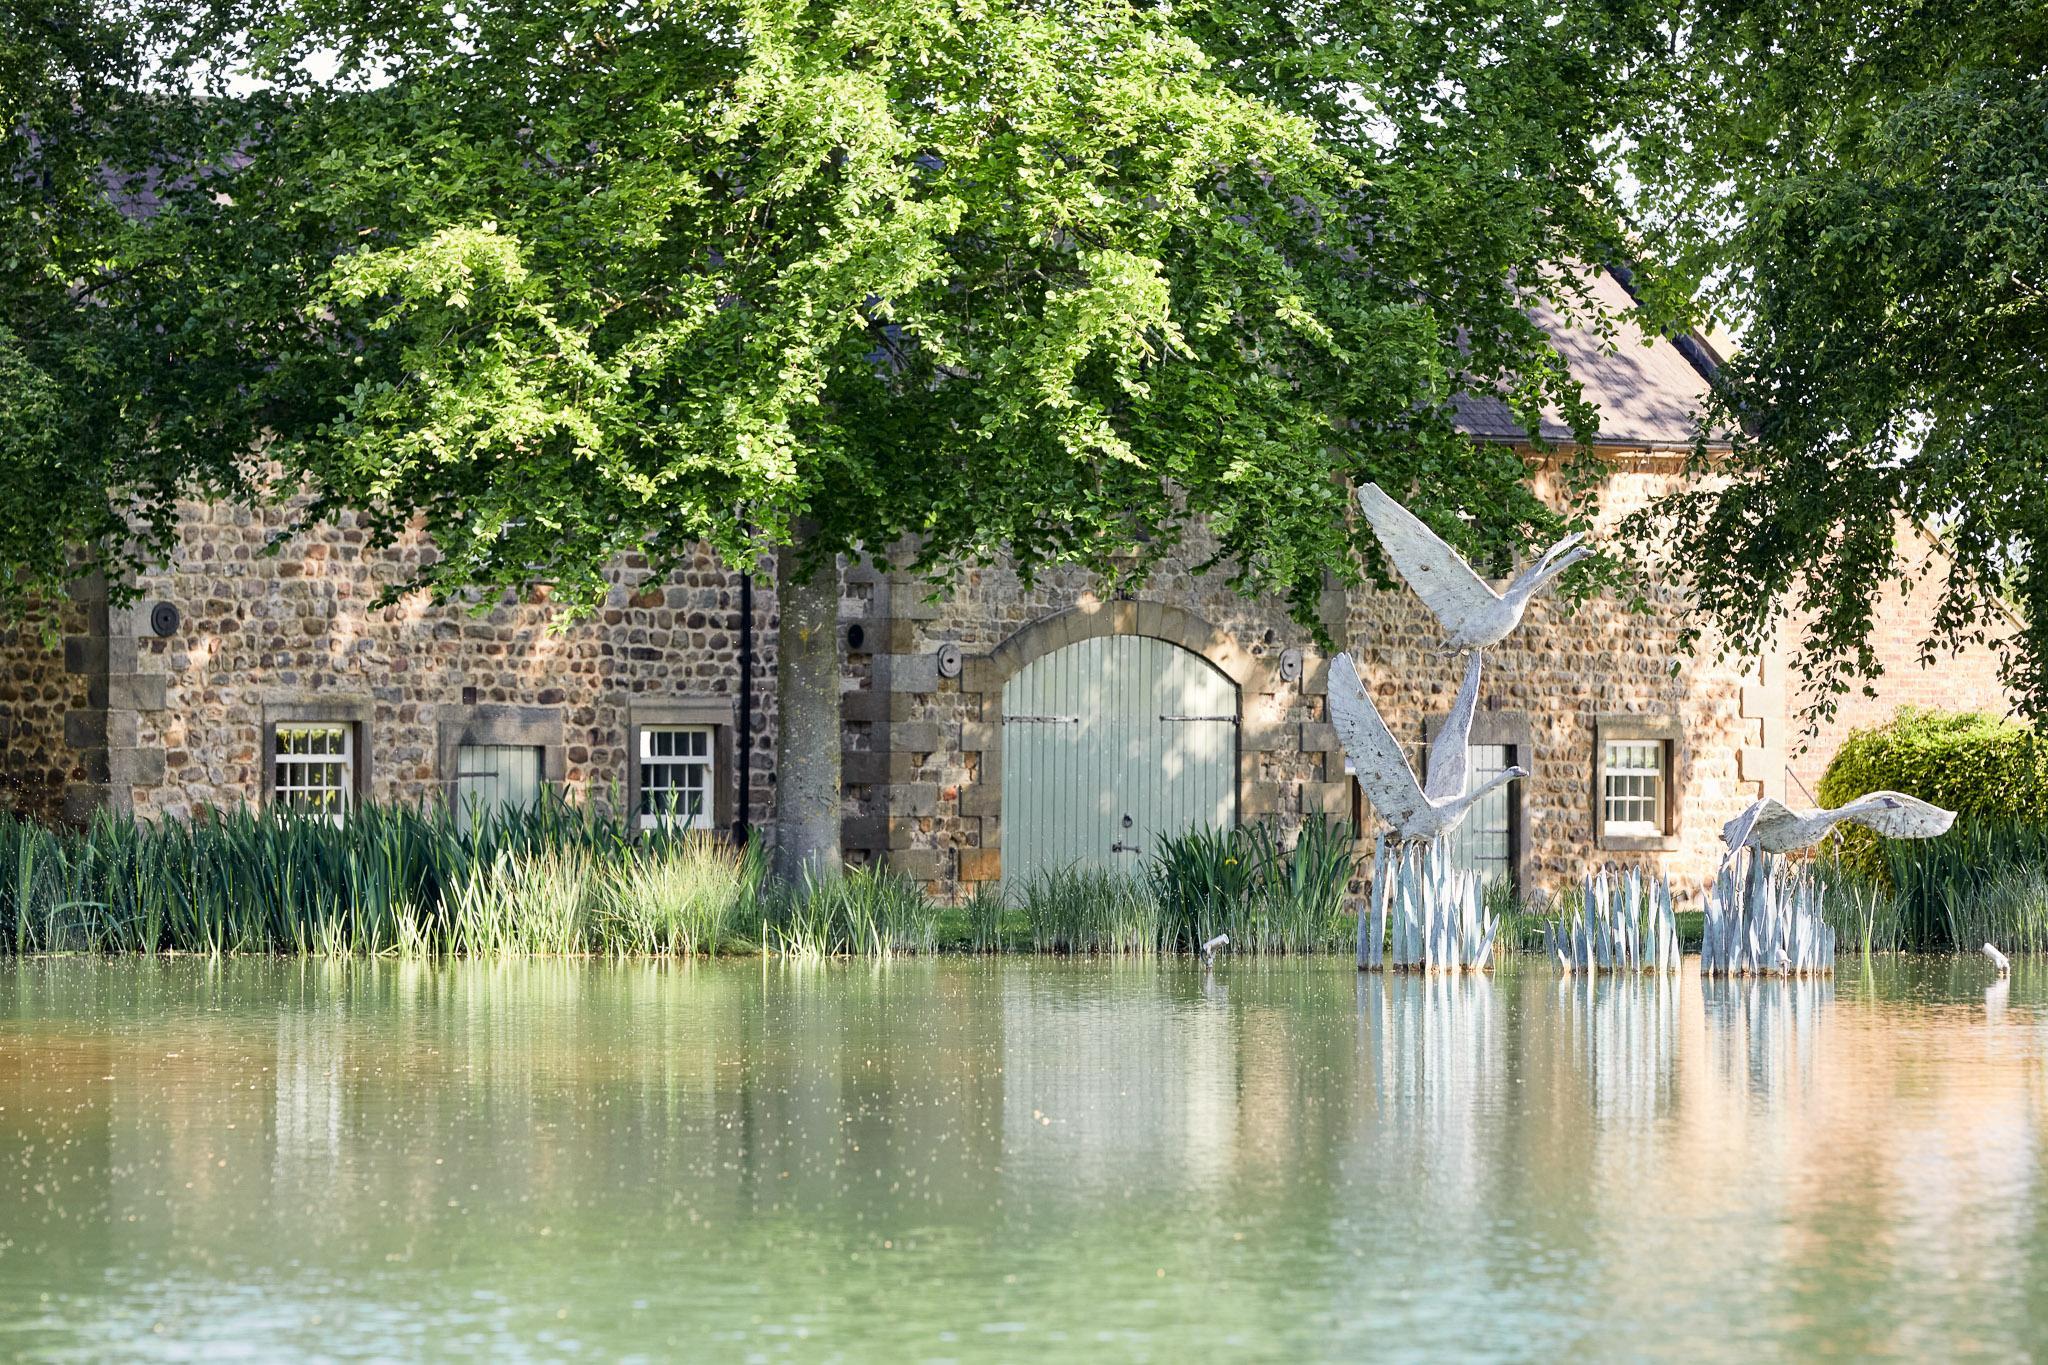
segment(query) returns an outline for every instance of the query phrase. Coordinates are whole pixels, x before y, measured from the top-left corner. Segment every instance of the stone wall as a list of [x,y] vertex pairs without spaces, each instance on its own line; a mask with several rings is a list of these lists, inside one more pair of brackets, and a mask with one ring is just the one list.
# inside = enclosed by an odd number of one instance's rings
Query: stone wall
[[[11,804],[44,816],[94,802],[156,818],[263,800],[266,725],[325,711],[357,722],[367,748],[365,795],[415,801],[444,791],[452,743],[463,735],[515,734],[547,747],[550,773],[571,796],[608,805],[625,793],[633,722],[680,705],[731,729],[739,677],[739,578],[705,556],[660,584],[627,562],[600,612],[575,623],[544,597],[493,600],[477,613],[412,597],[386,608],[373,603],[432,551],[418,538],[374,555],[348,520],[265,555],[285,517],[224,506],[191,506],[173,561],[143,583],[135,606],[110,610],[86,596],[63,607],[64,651],[21,639],[0,658]],[[1115,600],[1089,575],[1056,569],[1027,585],[1006,564],[964,571],[936,599],[926,584],[861,563],[845,568],[842,585],[844,836],[856,862],[885,858],[940,894],[957,894],[1002,877],[1002,684],[1035,656],[1088,636],[1121,633],[1163,637],[1208,659],[1240,687],[1239,815],[1292,828],[1306,817],[1352,818],[1372,833],[1325,712],[1326,660],[1277,604],[1243,600],[1218,576],[1190,572],[1205,548],[1194,542],[1133,600]],[[1533,777],[1518,787],[1524,886],[1555,891],[1598,862],[1655,864],[1690,891],[1712,871],[1720,824],[1758,794],[1786,796],[1791,704],[1778,660],[1754,672],[1677,652],[1686,604],[1659,588],[1646,615],[1603,597],[1570,610],[1540,601],[1519,633],[1490,653],[1476,734],[1514,738]],[[1460,680],[1433,623],[1407,591],[1329,591],[1321,617],[1354,652],[1388,724],[1419,755]],[[1595,831],[1596,756],[1602,735],[1629,725],[1671,741],[1677,813],[1666,836],[1600,840]],[[773,827],[775,591],[766,568],[757,581],[752,824]],[[1645,457],[1616,463],[1603,503],[1609,524],[1678,485],[1674,460]],[[1962,705],[1989,674],[1988,659],[1884,697]],[[165,634],[151,608],[172,605],[182,618]],[[1843,727],[1868,720],[1846,707]]]
[[[732,726],[739,683],[740,579],[706,554],[664,583],[649,582],[642,564],[621,564],[610,596],[597,615],[572,622],[541,593],[521,602],[502,596],[476,611],[414,597],[385,608],[373,603],[432,551],[419,537],[384,552],[366,552],[366,535],[348,519],[292,543],[273,559],[263,551],[284,525],[282,515],[226,506],[188,507],[178,548],[168,566],[141,584],[141,601],[114,625],[135,635],[136,670],[161,690],[143,688],[135,742],[161,769],[133,787],[133,809],[142,816],[177,816],[258,800],[263,789],[266,715],[333,707],[337,718],[360,719],[368,740],[366,796],[380,800],[418,800],[440,793],[449,777],[445,747],[466,726],[512,726],[548,748],[549,770],[571,797],[608,805],[624,797],[631,714],[650,703],[700,702]],[[756,584],[753,819],[764,824],[772,811],[775,617],[772,573]],[[155,602],[173,603],[184,619],[167,637],[150,632],[147,613]]]
[[13,628],[0,629],[0,811],[46,822],[58,820],[65,814],[67,790],[90,782],[105,764],[105,743],[91,695],[93,678],[85,658],[67,656],[62,640],[87,638],[95,604],[83,595],[40,611]]
[[[1192,575],[1204,547],[1191,543],[1187,554],[1157,573],[1136,601],[1105,600],[1101,584],[1085,574],[1053,571],[1029,586],[1004,566],[968,572],[936,603],[922,585],[897,578],[877,583],[890,619],[880,634],[891,654],[867,666],[881,689],[866,711],[881,724],[865,741],[883,753],[862,763],[893,778],[885,809],[848,817],[848,843],[888,850],[891,861],[942,891],[957,891],[1001,876],[1000,686],[1033,656],[1090,634],[1135,633],[1166,637],[1205,656],[1241,685],[1240,815],[1292,827],[1308,815],[1352,816],[1356,798],[1324,706],[1325,664],[1305,631],[1273,603],[1246,602],[1215,575]],[[1546,603],[1534,608],[1523,630],[1489,655],[1481,725],[1519,727],[1531,737],[1533,778],[1521,790],[1524,885],[1555,891],[1596,861],[1652,862],[1683,884],[1703,883],[1711,873],[1720,824],[1758,794],[1782,790],[1782,686],[1775,679],[1677,655],[1684,603],[1664,590],[1646,617],[1601,598],[1568,615]],[[1428,719],[1448,709],[1461,676],[1457,663],[1441,654],[1439,631],[1410,593],[1368,590],[1327,595],[1322,616],[1352,647],[1391,729],[1421,750]],[[1594,846],[1595,735],[1616,716],[1671,722],[1681,804],[1669,838]],[[1603,514],[1610,523],[1677,485],[1673,461],[1617,464]],[[933,663],[946,645],[964,655],[959,678],[938,677]],[[1302,652],[1298,677],[1279,666],[1290,650]]]
[[[1909,591],[1893,583],[1880,597],[1874,616],[1870,643],[1884,672],[1870,684],[1872,696],[1857,687],[1839,699],[1835,718],[1815,727],[1794,715],[1790,761],[1795,796],[1812,801],[1829,761],[1852,730],[1884,724],[1903,706],[1957,712],[1977,711],[2000,717],[2014,713],[2015,700],[2000,681],[1998,655],[1990,645],[1974,645],[1954,654],[1938,653],[1931,663],[1921,663],[1922,643],[1948,568],[1937,545],[1909,525],[1899,528],[1905,562],[1914,567],[1916,587]],[[1798,631],[1787,630],[1788,643],[1797,641]],[[1794,686],[1793,708],[1802,704]]]

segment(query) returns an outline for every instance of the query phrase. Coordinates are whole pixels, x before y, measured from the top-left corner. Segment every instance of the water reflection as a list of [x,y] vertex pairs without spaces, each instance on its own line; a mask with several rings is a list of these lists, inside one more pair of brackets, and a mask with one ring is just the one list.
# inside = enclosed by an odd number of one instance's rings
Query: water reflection
[[1220,966],[929,961],[878,965],[11,962],[0,966],[0,1354],[196,1354],[256,1342],[256,1353],[1016,1355],[1021,1352],[1347,1356],[1396,1344],[1417,1354],[2023,1353],[2047,1331],[2048,977],[2023,963],[2002,986],[1964,964],[1879,964],[1829,980],[1361,974],[1339,967],[1236,960]]

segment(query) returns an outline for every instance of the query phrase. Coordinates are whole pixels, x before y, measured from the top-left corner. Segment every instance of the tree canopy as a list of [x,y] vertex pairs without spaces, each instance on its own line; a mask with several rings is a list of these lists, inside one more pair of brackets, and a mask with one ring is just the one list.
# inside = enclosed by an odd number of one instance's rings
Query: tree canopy
[[[913,541],[931,571],[1008,552],[1026,570],[1053,560],[1135,575],[1202,521],[1241,587],[1282,594],[1307,621],[1330,572],[1353,577],[1375,552],[1348,515],[1346,484],[1363,477],[1414,490],[1422,511],[1475,554],[1498,562],[1556,519],[1526,488],[1526,459],[1458,436],[1451,401],[1461,388],[1502,392],[1532,424],[1545,403],[1593,421],[1526,306],[1584,300],[1571,262],[1602,261],[1617,236],[1593,146],[1609,96],[1554,56],[1538,5],[1487,5],[1428,19],[1388,6],[1158,8],[1097,0],[935,5],[921,0],[468,3],[420,9],[328,0],[258,0],[134,10],[132,32],[154,57],[155,147],[102,141],[101,166],[54,167],[80,196],[112,174],[151,177],[157,211],[99,238],[99,254],[44,267],[71,312],[132,348],[71,393],[118,461],[82,483],[112,497],[61,537],[113,556],[105,518],[160,508],[169,487],[252,496],[310,492],[309,522],[351,508],[384,537],[422,519],[440,551],[422,581],[437,591],[547,579],[570,604],[595,603],[620,552],[644,554],[657,573],[705,540],[737,563],[808,518],[816,553]],[[1638,20],[1591,11],[1570,30],[1589,54],[1641,43]]]
[[[1985,638],[2004,651],[2009,680],[2034,715],[2048,709],[2048,301],[2048,10],[2030,0],[1914,0],[1906,4],[1707,1],[1692,8],[1669,99],[1647,106],[1632,157],[1641,178],[1641,222],[1675,279],[1694,281],[1740,332],[1740,347],[1718,385],[1716,417],[1737,436],[1725,483],[1701,484],[1661,509],[1675,524],[1674,562],[1684,566],[1697,599],[1738,650],[1757,652],[1779,631],[1794,629],[1816,714],[1878,666],[1869,635],[1886,586],[1903,582],[1930,611],[1927,656]],[[1897,533],[1903,524],[1938,536],[1943,556],[1928,564]]]
[[[200,178],[183,172],[174,154],[205,147],[208,113],[190,99],[147,98],[149,46],[131,11],[77,0],[23,0],[0,11],[0,607],[48,598],[81,573],[101,569],[122,580],[159,558],[174,528],[180,494],[240,493],[239,448],[205,427],[233,406],[233,371],[206,362],[217,283],[201,264],[216,246],[203,231],[205,197]],[[143,221],[150,205],[178,207]]]

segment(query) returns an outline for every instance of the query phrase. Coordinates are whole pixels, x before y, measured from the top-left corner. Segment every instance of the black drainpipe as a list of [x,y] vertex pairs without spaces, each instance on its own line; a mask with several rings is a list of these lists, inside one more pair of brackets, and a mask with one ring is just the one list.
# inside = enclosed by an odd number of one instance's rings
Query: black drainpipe
[[734,823],[734,839],[743,847],[750,836],[751,762],[753,727],[753,675],[754,653],[753,630],[753,574],[749,572],[742,575],[740,587],[740,611],[741,615],[739,651],[740,689],[738,703],[737,769],[737,806]]

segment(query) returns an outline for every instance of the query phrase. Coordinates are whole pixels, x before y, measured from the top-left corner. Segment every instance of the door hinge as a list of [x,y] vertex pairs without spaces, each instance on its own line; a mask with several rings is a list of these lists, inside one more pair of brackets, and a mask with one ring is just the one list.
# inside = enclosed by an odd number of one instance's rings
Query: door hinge
[[1238,718],[1234,715],[1227,714],[1205,715],[1177,715],[1163,714],[1157,717],[1160,722],[1222,722],[1235,723]]
[[1080,716],[1040,715],[1010,715],[1003,718],[1004,723],[1057,724],[1080,724]]

